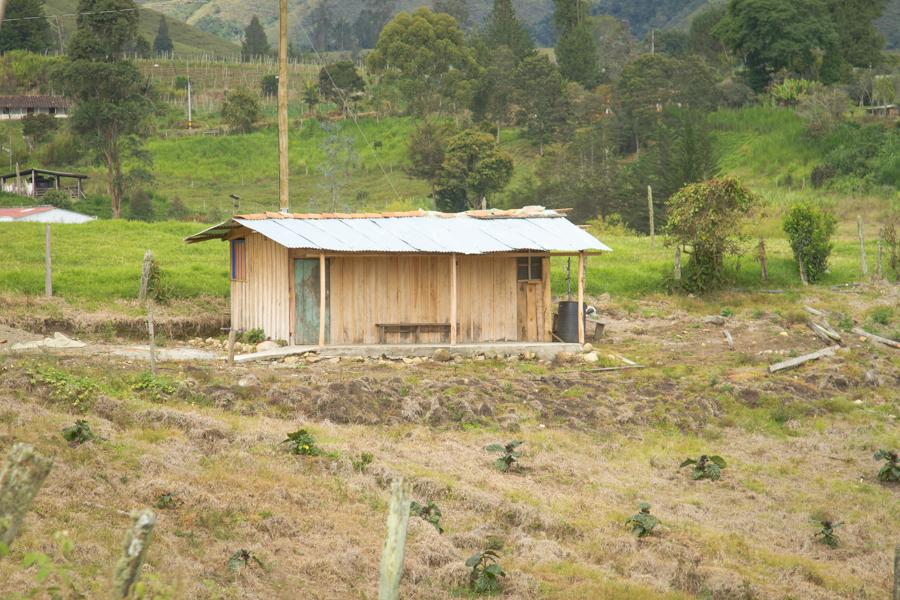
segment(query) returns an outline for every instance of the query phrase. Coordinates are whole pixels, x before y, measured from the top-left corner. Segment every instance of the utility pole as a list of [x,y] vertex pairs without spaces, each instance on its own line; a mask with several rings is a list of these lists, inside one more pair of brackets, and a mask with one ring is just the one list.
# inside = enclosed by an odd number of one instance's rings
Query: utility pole
[[651,55],[655,54],[655,29],[651,29]]
[[279,200],[281,212],[289,212],[288,153],[288,57],[287,48],[288,44],[287,35],[287,0],[279,0],[279,66],[278,89],[278,120],[279,142]]

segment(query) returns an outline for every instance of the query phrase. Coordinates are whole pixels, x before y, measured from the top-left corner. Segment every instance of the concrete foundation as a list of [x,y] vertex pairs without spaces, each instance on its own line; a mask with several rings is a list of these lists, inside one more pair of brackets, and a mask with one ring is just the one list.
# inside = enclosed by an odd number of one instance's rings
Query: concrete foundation
[[291,345],[272,350],[234,356],[236,364],[260,360],[269,360],[309,353],[315,353],[324,358],[335,357],[352,357],[359,356],[373,358],[431,357],[439,349],[446,349],[452,357],[457,355],[467,357],[483,354],[488,355],[518,355],[533,352],[539,360],[552,360],[558,352],[579,352],[581,348],[579,344],[563,343],[535,343],[499,342],[482,344],[386,345],[340,345],[319,347],[314,345],[306,346]]

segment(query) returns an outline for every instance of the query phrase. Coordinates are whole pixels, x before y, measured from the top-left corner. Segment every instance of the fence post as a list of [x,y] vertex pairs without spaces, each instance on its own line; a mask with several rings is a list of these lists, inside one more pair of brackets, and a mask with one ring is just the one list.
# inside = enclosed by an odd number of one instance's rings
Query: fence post
[[141,566],[145,558],[151,535],[156,522],[156,515],[150,509],[143,509],[132,514],[133,521],[125,536],[121,555],[115,567],[113,578],[113,587],[116,598],[123,599],[127,598],[133,585],[137,582]]
[[145,253],[142,266],[139,295],[139,300],[144,301],[148,293],[149,279],[153,261],[153,256],[152,251],[148,249]]
[[761,270],[761,278],[763,282],[768,281],[767,259],[766,250],[764,239],[760,239],[758,246],[758,260],[760,264]]
[[25,516],[42,484],[51,470],[52,460],[37,453],[31,445],[22,443],[15,443],[7,456],[3,469],[0,473],[0,544],[9,547],[17,535]]
[[895,600],[900,600],[900,543],[895,547],[894,562],[893,594],[892,599]]
[[229,327],[228,344],[228,366],[234,366],[234,351],[236,339],[236,331],[234,327]]
[[864,276],[868,275],[868,269],[866,255],[864,236],[863,222],[860,214],[857,218],[859,242],[860,246],[860,264],[862,275]]
[[52,279],[51,243],[51,227],[48,222],[45,226],[45,295],[49,298],[53,296]]
[[675,281],[680,281],[682,276],[681,259],[681,255],[682,253],[680,245],[676,245],[675,250],[674,264],[673,277]]
[[152,301],[147,301],[147,318],[149,342],[149,356],[151,375],[155,378],[157,374],[155,347],[155,330],[152,309]]
[[399,587],[402,571],[410,508],[409,489],[401,477],[392,482],[391,495],[387,525],[387,532],[380,565],[379,600],[399,600]]
[[649,184],[647,187],[648,215],[649,221],[649,228],[651,240],[651,245],[655,245],[655,230],[653,198],[652,188]]

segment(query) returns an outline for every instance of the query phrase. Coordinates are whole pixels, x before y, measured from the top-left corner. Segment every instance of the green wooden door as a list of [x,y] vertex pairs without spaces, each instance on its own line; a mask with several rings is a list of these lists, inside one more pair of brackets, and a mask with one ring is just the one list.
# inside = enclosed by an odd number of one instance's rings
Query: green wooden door
[[[320,304],[320,259],[295,259],[294,264],[295,273],[296,327],[295,342],[302,345],[319,344]],[[328,278],[329,270],[329,264],[326,260],[326,272],[325,323],[326,343],[328,342],[330,321],[328,296],[329,284]]]

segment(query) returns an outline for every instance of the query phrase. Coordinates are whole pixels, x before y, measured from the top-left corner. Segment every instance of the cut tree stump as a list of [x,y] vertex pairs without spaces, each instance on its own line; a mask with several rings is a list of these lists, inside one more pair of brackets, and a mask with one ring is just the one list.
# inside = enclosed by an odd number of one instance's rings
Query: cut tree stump
[[734,352],[735,348],[733,337],[728,329],[723,330],[723,335],[730,350]]
[[51,470],[52,460],[37,453],[31,445],[17,442],[12,448],[7,456],[3,469],[0,473],[0,543],[8,547],[16,537],[36,494]]
[[768,368],[769,373],[773,373],[797,367],[811,361],[824,357],[834,355],[839,346],[834,345],[819,351],[794,358],[771,365]]
[[115,567],[113,578],[114,597],[122,599],[128,598],[132,588],[139,578],[140,569],[146,555],[152,532],[156,522],[156,517],[153,511],[146,509],[132,513],[133,520],[132,525],[126,533],[123,544],[122,553]]

